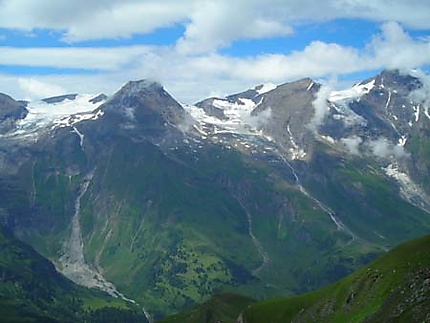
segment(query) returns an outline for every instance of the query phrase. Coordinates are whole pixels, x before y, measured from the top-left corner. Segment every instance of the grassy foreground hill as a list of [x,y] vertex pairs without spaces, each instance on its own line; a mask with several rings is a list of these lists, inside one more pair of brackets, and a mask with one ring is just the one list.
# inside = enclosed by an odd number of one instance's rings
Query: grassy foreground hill
[[241,317],[243,323],[278,322],[430,322],[430,249],[430,235],[401,245],[382,257],[349,276],[325,288],[296,297],[274,299],[252,305],[244,311]]
[[119,299],[115,299],[102,292],[87,289],[76,285],[58,273],[52,264],[27,245],[17,240],[0,226],[0,321],[9,322],[106,322],[106,317],[112,321],[137,322],[147,322],[144,314],[138,307]]
[[162,320],[160,323],[210,323],[214,322],[235,323],[239,315],[246,307],[255,302],[254,300],[248,297],[230,293],[226,293],[224,294],[219,294],[212,297],[206,302],[204,304],[196,306],[190,310],[182,312],[178,314],[172,315]]
[[404,243],[363,268],[341,280],[322,289],[298,296],[273,299],[261,302],[255,302],[250,299],[236,295],[227,294],[215,296],[205,303],[188,311],[171,316],[160,322],[167,323],[179,322],[184,323],[238,322],[243,323],[319,322],[430,322],[430,255],[430,235],[419,239]]

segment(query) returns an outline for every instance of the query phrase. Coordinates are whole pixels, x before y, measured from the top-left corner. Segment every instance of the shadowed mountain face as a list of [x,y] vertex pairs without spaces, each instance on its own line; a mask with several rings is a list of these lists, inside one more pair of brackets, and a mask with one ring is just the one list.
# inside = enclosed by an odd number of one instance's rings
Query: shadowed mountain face
[[[263,85],[225,98],[210,98],[194,106],[180,105],[159,84],[146,80],[128,83],[110,98],[78,95],[73,100],[81,112],[65,116],[70,99],[55,103],[57,114],[51,113],[46,104],[28,103],[29,114],[0,136],[0,214],[3,223],[19,237],[54,262],[60,271],[71,277],[84,277],[83,282],[136,301],[156,317],[190,306],[216,292],[231,291],[244,293],[255,298],[294,294],[311,290],[336,280],[401,242],[427,233],[430,226],[428,131],[430,119],[425,88],[419,78],[394,71],[386,71],[349,89],[335,92],[308,79],[276,86]],[[43,122],[35,117],[43,112],[47,117]]]
[[28,112],[25,107],[25,104],[15,101],[14,99],[7,95],[0,93],[0,134],[5,133],[12,130],[15,126],[17,120],[25,118]]
[[0,227],[0,311],[2,320],[10,322],[75,322],[79,321],[98,322],[98,318],[109,312],[112,319],[143,322],[147,322],[144,314],[138,307],[125,301],[112,298],[100,291],[90,290],[74,284],[56,271],[55,267],[28,245],[17,240],[8,232]]
[[114,95],[103,107],[103,111],[106,111],[109,116],[112,115],[117,120],[123,120],[126,124],[151,129],[161,128],[166,125],[176,125],[181,123],[184,117],[184,112],[180,104],[173,99],[163,88],[160,84],[146,80],[129,82]]
[[425,322],[429,320],[428,306],[430,302],[430,275],[429,250],[430,236],[425,237],[403,244],[379,259],[342,280],[323,289],[307,294],[289,298],[280,298],[250,305],[240,316],[240,321],[249,323],[266,321],[275,322],[343,322],[347,321],[370,322]]

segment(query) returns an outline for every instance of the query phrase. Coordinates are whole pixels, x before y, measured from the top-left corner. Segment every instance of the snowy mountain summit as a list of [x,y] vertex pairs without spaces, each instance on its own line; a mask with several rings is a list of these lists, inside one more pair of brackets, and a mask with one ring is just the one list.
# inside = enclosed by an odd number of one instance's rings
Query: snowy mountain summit
[[96,120],[104,113],[96,109],[105,102],[107,98],[105,95],[77,94],[69,94],[60,96],[43,99],[39,101],[29,102],[22,103],[26,113],[21,117],[16,120],[14,129],[7,134],[8,137],[37,138],[39,133],[53,130],[60,127],[71,127],[80,122],[86,120]]

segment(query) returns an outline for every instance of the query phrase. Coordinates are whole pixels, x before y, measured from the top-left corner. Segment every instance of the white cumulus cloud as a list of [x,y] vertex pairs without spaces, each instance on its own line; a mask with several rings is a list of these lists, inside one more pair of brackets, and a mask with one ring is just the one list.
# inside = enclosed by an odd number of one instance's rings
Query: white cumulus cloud
[[[3,65],[79,69],[99,72],[93,75],[61,75],[61,70],[56,74],[43,76],[33,75],[27,76],[63,86],[73,92],[79,92],[82,83],[86,83],[87,91],[96,92],[101,88],[112,91],[131,79],[152,78],[162,83],[176,98],[185,103],[193,103],[210,95],[215,88],[218,93],[228,94],[241,91],[266,82],[281,83],[307,77],[318,78],[388,68],[409,69],[430,63],[429,40],[413,39],[406,34],[408,41],[396,42],[382,33],[375,37],[378,41],[372,41],[364,51],[336,44],[313,42],[301,51],[296,51],[290,54],[272,54],[253,57],[230,57],[215,53],[196,55],[180,53],[172,47],[156,46],[130,46],[111,48],[72,47],[68,48],[22,48],[0,47],[0,60]],[[6,92],[11,88],[12,92],[7,92],[19,97],[26,97],[19,86],[15,87],[9,85],[17,81],[13,78],[4,76],[0,78],[0,91]],[[396,51],[395,56],[386,53]],[[404,34],[402,29],[395,29]],[[396,58],[396,54],[403,59]],[[110,87],[103,87],[107,83]]]
[[36,79],[30,78],[18,78],[18,84],[20,88],[27,96],[19,98],[21,99],[32,100],[34,97],[43,98],[59,95],[66,93],[64,88],[58,85],[41,81]]
[[159,28],[180,25],[184,26],[185,32],[179,43],[182,50],[211,50],[220,46],[227,46],[233,41],[240,39],[259,38],[288,35],[303,24],[348,18],[364,19],[379,22],[395,21],[409,28],[430,29],[430,2],[426,0],[415,0],[412,5],[409,0],[372,0],[328,0],[324,1],[304,0],[191,0],[184,1],[168,0],[159,1],[153,0],[37,0],[2,0],[0,4],[0,27],[29,31],[37,29],[51,29],[62,33],[64,40],[72,42],[95,39],[126,38],[136,34],[149,33]]

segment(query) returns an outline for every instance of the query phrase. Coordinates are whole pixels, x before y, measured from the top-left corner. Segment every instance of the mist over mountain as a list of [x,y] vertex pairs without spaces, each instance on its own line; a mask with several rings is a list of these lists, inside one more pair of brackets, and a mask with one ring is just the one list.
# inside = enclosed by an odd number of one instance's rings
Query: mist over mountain
[[79,284],[103,290],[116,297],[139,304],[150,317],[157,318],[190,306],[221,290],[239,292],[257,299],[307,292],[337,280],[402,242],[428,233],[430,228],[430,149],[429,138],[430,122],[428,85],[425,77],[414,72],[406,74],[396,70],[387,70],[348,89],[336,91],[309,78],[279,85],[266,84],[222,98],[209,98],[193,105],[179,104],[159,83],[147,80],[129,82],[112,96],[75,94],[24,103],[2,94],[0,100],[0,217],[4,226],[51,261],[62,274]]

